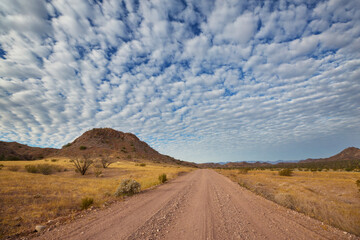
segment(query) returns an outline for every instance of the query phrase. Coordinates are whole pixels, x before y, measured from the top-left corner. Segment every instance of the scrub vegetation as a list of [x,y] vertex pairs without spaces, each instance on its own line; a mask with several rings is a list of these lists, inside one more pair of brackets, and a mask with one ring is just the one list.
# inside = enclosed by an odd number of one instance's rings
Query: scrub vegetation
[[47,221],[66,216],[75,216],[78,212],[91,206],[95,208],[105,207],[108,203],[123,199],[113,196],[123,179],[132,179],[140,184],[142,190],[159,185],[159,175],[165,173],[168,179],[172,179],[184,172],[190,172],[192,168],[175,165],[157,164],[150,162],[146,162],[146,167],[141,167],[135,166],[134,162],[126,161],[115,161],[110,165],[105,168],[101,168],[101,174],[99,174],[99,169],[92,165],[89,167],[84,175],[79,174],[74,164],[73,159],[67,158],[60,158],[55,161],[48,159],[29,161],[1,161],[3,166],[0,175],[0,211],[1,215],[0,222],[0,238],[16,234],[29,232],[34,230],[35,225],[40,224],[46,224]]
[[360,172],[334,171],[303,171],[296,170],[290,172],[291,178],[288,171],[272,169],[273,170],[250,170],[247,174],[243,174],[239,169],[233,169],[229,170],[223,169],[217,169],[218,172],[228,177],[242,186],[272,201],[289,208],[303,213],[335,227],[360,236],[360,191],[357,189],[360,188],[360,181],[356,182],[360,177]]

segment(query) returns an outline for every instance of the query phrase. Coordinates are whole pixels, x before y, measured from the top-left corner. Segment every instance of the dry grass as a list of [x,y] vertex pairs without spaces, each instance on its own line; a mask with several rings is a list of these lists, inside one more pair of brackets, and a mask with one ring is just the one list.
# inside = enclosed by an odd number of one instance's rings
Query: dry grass
[[[158,176],[163,173],[166,173],[169,179],[176,177],[179,172],[187,172],[193,170],[190,168],[155,164],[147,162],[145,167],[136,166],[131,162],[116,162],[105,169],[101,169],[103,177],[96,177],[96,168],[92,167],[86,175],[82,176],[76,172],[73,164],[67,159],[60,159],[52,162],[50,158],[45,160],[29,161],[5,161],[1,162],[4,166],[0,173],[0,238],[22,232],[32,230],[35,225],[46,222],[60,216],[64,216],[81,210],[81,200],[86,197],[93,198],[95,207],[102,207],[105,202],[112,201],[120,198],[115,198],[114,194],[122,179],[127,178],[132,178],[139,182],[142,190],[152,187],[159,184]],[[31,164],[35,165],[45,163],[60,166],[68,170],[64,172],[59,172],[49,175],[36,174],[26,172],[24,166]],[[11,170],[17,165],[19,169],[15,172]],[[11,166],[9,171],[8,167]]]
[[249,174],[242,174],[237,170],[217,170],[217,171],[243,186],[256,193],[279,204],[303,213],[333,226],[360,236],[360,193],[357,189],[355,180],[360,179],[360,172],[308,172],[294,171],[293,176],[279,176],[277,171],[263,170],[249,171]]

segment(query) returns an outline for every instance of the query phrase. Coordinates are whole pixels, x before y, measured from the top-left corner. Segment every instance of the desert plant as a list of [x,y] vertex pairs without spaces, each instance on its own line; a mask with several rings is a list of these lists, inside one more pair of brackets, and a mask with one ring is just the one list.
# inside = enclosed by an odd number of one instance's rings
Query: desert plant
[[61,147],[64,148],[71,146],[71,143],[68,143],[64,145]]
[[59,160],[57,159],[51,159],[51,162],[57,162]]
[[139,166],[144,167],[147,165],[144,163],[140,163]]
[[39,172],[38,168],[34,165],[25,165],[25,170],[30,173],[38,173]]
[[158,180],[159,178],[160,183],[165,183],[167,180],[167,176],[164,172],[163,174],[159,175]]
[[102,171],[99,169],[95,169],[94,172],[96,177],[100,177],[102,175]]
[[17,171],[20,169],[20,166],[12,165],[14,166],[10,166],[9,165],[8,170],[16,172]]
[[290,169],[285,168],[287,169],[283,169],[278,172],[280,176],[292,176],[293,172],[293,171],[294,170]]
[[115,197],[116,195],[117,197],[123,195],[131,195],[140,192],[141,186],[138,182],[132,179],[123,179],[120,184],[115,193]]
[[81,209],[83,210],[88,208],[94,203],[94,199],[92,198],[86,197],[82,199],[81,202]]
[[240,168],[238,172],[240,174],[247,174],[249,170],[248,168]]
[[359,193],[360,191],[360,180],[358,180],[357,179],[356,184],[358,188]]
[[36,165],[27,165],[25,166],[25,170],[30,173],[41,173],[45,175],[49,175],[53,173],[55,171],[60,172],[64,170],[61,166],[46,164],[40,164]]
[[49,175],[53,173],[53,170],[55,170],[55,168],[48,164],[41,164],[37,165],[37,167],[40,173],[42,173],[44,175]]
[[2,164],[0,164],[0,170],[5,166]]
[[82,150],[86,150],[88,148],[85,146],[80,146],[79,149]]
[[85,174],[89,168],[93,163],[93,162],[88,155],[83,155],[82,158],[76,158],[72,159],[72,161],[75,167],[77,172],[78,172],[82,175],[86,175]]
[[103,155],[100,155],[100,162],[103,168],[107,168],[108,167],[113,163],[110,158],[109,155],[105,154],[101,154]]

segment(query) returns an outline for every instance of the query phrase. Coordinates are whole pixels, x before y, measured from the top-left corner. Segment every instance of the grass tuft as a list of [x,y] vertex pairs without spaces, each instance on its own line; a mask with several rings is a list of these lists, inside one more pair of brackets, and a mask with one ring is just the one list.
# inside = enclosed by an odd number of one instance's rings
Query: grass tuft
[[160,175],[159,176],[158,178],[161,184],[166,182],[167,180],[167,175],[164,173]]
[[94,203],[94,199],[92,198],[86,197],[82,199],[81,202],[81,209],[83,210],[88,208]]

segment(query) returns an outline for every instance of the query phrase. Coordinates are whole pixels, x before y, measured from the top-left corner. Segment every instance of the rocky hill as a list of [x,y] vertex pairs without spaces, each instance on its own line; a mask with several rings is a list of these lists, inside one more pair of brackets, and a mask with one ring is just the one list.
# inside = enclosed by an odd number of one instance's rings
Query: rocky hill
[[27,160],[38,159],[44,157],[55,157],[59,156],[66,157],[79,157],[86,154],[92,157],[98,157],[101,155],[106,155],[112,158],[122,160],[137,161],[148,160],[154,162],[163,163],[178,164],[190,166],[196,166],[196,164],[175,159],[169,156],[164,155],[151,148],[148,144],[140,140],[138,137],[131,133],[126,133],[109,128],[96,128],[86,132],[72,142],[65,145],[61,149],[41,148],[37,148],[31,147],[14,142],[15,143],[0,142],[0,156],[3,156],[3,160],[17,160],[22,159]]
[[56,153],[60,150],[57,149],[51,148],[46,148],[32,147],[15,142],[4,142],[0,141],[0,160],[28,160],[41,159],[48,156]]
[[310,159],[303,160],[298,163],[312,162],[316,162],[335,161],[354,160],[360,160],[360,149],[355,147],[351,147],[344,149],[344,150],[337,154],[328,158]]

